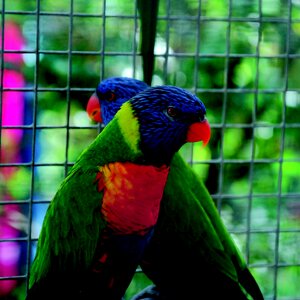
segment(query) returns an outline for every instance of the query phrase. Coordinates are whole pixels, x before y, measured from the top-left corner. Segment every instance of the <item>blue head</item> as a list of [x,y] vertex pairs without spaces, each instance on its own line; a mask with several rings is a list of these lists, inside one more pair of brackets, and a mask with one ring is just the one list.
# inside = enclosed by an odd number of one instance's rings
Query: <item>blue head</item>
[[90,118],[96,122],[100,122],[106,125],[114,116],[119,109],[122,104],[140,92],[148,88],[147,84],[139,80],[131,78],[123,77],[112,77],[102,81],[97,87],[95,93],[91,97],[88,102],[87,108],[87,112]]
[[210,126],[205,118],[206,110],[204,105],[196,96],[185,90],[174,86],[158,86],[156,87],[151,87],[138,94],[130,100],[134,115],[138,119],[140,131],[140,147],[145,156],[150,163],[160,164],[165,163],[170,163],[172,157],[175,152],[179,150],[182,145],[187,142],[203,141],[205,145],[210,137]]

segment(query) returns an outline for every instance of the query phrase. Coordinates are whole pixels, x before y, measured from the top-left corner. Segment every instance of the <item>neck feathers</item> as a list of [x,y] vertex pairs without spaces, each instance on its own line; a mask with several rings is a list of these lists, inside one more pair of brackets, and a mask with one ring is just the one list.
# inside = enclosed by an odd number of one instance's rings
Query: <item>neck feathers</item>
[[112,119],[89,147],[84,151],[78,159],[77,162],[79,166],[88,165],[100,166],[112,162],[121,161],[119,162],[129,161],[137,163],[140,162],[143,155],[140,149],[140,142],[139,125],[138,121],[134,115],[130,104],[126,103],[117,113],[114,119]]
[[117,121],[119,125],[121,133],[123,134],[125,142],[126,142],[134,154],[141,154],[141,151],[139,147],[140,138],[139,127],[139,123],[137,119],[134,115],[131,105],[129,102],[125,102],[117,113],[116,115]]

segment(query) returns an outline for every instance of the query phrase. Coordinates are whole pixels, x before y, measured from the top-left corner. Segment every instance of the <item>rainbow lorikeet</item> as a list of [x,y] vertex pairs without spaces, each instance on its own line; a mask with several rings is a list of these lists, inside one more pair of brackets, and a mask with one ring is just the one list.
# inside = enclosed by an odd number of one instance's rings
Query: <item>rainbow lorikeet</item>
[[[263,299],[261,291],[222,220],[209,193],[201,180],[193,170],[177,152],[173,157],[161,204],[158,221],[152,238],[144,253],[143,258],[140,264],[146,275],[154,282],[155,286],[151,286],[140,293],[133,299],[203,299],[203,295],[209,295],[209,299]],[[133,96],[134,89],[137,93],[146,88],[144,83],[135,79],[119,77],[112,77],[101,82],[88,102],[87,111],[89,116],[95,121],[99,120],[107,124],[123,101]]]
[[203,103],[192,94],[180,88],[169,86],[161,86],[147,89],[123,104],[113,119],[98,136],[95,140],[80,156],[60,186],[48,208],[38,241],[37,252],[31,268],[27,299],[93,299],[120,300],[125,292],[139,263],[145,248],[151,238],[158,216],[162,195],[169,171],[169,165],[174,154],[184,143],[208,139],[206,132],[208,124],[205,118],[206,109]]

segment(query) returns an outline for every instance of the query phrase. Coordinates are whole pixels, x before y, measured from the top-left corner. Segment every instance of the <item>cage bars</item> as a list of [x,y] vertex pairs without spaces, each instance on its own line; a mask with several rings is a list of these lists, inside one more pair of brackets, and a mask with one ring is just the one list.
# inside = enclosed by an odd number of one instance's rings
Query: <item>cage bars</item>
[[[300,87],[289,87],[288,82],[289,59],[300,59],[300,53],[290,53],[290,42],[293,24],[299,23],[300,19],[292,18],[292,0],[287,1],[288,12],[287,17],[276,18],[262,15],[262,0],[258,0],[258,16],[237,17],[232,14],[233,0],[228,1],[228,16],[208,16],[202,15],[202,7],[206,4],[199,0],[197,15],[173,15],[171,11],[172,1],[166,0],[166,15],[159,14],[158,20],[166,22],[166,30],[164,34],[166,45],[166,51],[155,55],[156,59],[160,58],[164,59],[163,72],[163,80],[169,84],[174,84],[168,75],[171,58],[194,58],[193,78],[194,84],[192,91],[196,93],[223,94],[223,102],[221,122],[212,124],[212,129],[220,130],[224,138],[225,129],[250,129],[252,136],[249,158],[225,158],[224,153],[224,139],[221,138],[220,157],[211,159],[204,159],[196,163],[205,164],[214,164],[219,166],[219,181],[217,193],[211,196],[217,201],[219,210],[222,214],[222,202],[229,199],[234,200],[242,199],[247,204],[246,221],[246,228],[233,228],[229,230],[234,234],[246,235],[245,250],[246,260],[252,268],[274,268],[273,294],[266,299],[282,299],[278,295],[278,272],[280,268],[289,267],[299,267],[300,263],[281,262],[279,257],[280,251],[280,234],[285,233],[299,233],[300,229],[294,228],[281,228],[282,198],[300,200],[300,192],[295,191],[291,192],[284,191],[282,187],[283,167],[283,162],[300,162],[300,157],[288,158],[284,157],[286,134],[287,129],[300,129],[300,122],[286,122],[286,91],[300,92]],[[4,92],[16,91],[23,92],[33,92],[34,97],[33,106],[33,122],[29,125],[3,125],[0,118],[0,129],[9,129],[32,130],[31,162],[12,162],[6,163],[0,162],[0,167],[31,167],[30,195],[29,199],[10,200],[9,204],[29,204],[28,219],[32,221],[32,205],[49,203],[49,199],[34,199],[36,167],[63,167],[66,175],[68,168],[74,163],[69,159],[70,136],[70,130],[77,129],[96,129],[96,125],[73,125],[70,121],[72,98],[72,92],[79,92],[92,93],[95,88],[87,87],[79,87],[71,85],[73,62],[73,56],[78,55],[83,58],[87,55],[100,56],[99,80],[106,78],[108,74],[106,70],[109,58],[116,58],[120,56],[132,58],[132,76],[136,77],[138,70],[138,61],[140,54],[137,48],[138,19],[136,2],[131,15],[124,15],[116,13],[109,13],[107,9],[107,1],[103,0],[102,12],[86,13],[74,11],[74,0],[70,0],[69,11],[65,12],[55,12],[41,11],[41,1],[37,0],[35,11],[29,11],[7,10],[5,3],[7,1],[2,1],[2,17],[1,21],[2,33],[2,45],[4,45],[4,33],[5,21],[7,17],[20,15],[36,17],[36,33],[35,49],[13,50],[1,51],[1,74],[4,70],[4,53],[18,53],[35,55],[34,82],[32,86],[21,88],[11,88],[3,87],[3,76],[1,76],[0,94],[1,100]],[[40,20],[41,16],[63,16],[68,18],[69,25],[68,46],[66,50],[46,50],[40,48]],[[37,138],[37,131],[45,129],[59,129],[66,130],[66,143],[63,162],[38,162],[35,157]],[[37,123],[38,107],[37,101],[40,92],[66,92],[66,123],[62,125],[41,125]],[[74,21],[75,17],[83,18],[88,17],[101,19],[101,45],[99,50],[73,50]],[[49,54],[67,55],[67,84],[63,87],[52,86],[46,87],[39,86],[40,74],[40,56]],[[132,51],[108,51],[106,45],[108,36],[107,19],[116,18],[123,20],[132,20],[134,33],[132,40]],[[220,22],[226,22],[226,48],[224,53],[200,53],[202,23],[211,21]],[[194,21],[197,27],[195,34],[196,45],[195,52],[170,52],[171,43],[170,38],[171,23],[176,21]],[[232,53],[230,42],[232,38],[232,22],[251,22],[257,25],[258,38],[254,53]],[[254,86],[239,89],[228,86],[229,77],[230,59],[255,58],[256,73]],[[260,46],[262,35],[262,24],[267,22],[274,24],[282,23],[287,25],[285,52],[269,55],[261,53]],[[254,94],[252,117],[252,122],[248,124],[240,123],[230,123],[226,121],[229,95],[234,94],[242,95],[246,93]],[[280,155],[276,158],[256,158],[255,153],[255,130],[260,127],[280,130]],[[225,62],[223,87],[219,88],[199,87],[200,76],[198,71],[199,65],[199,60],[205,58],[223,58]],[[267,199],[276,198],[278,202],[276,207],[277,213],[275,228],[252,228],[253,200],[256,196]],[[257,119],[259,95],[264,95],[282,92],[283,97],[282,116],[282,123],[275,123],[261,124]],[[223,193],[225,164],[249,164],[248,178],[250,183],[250,189],[244,193]],[[254,176],[254,169],[256,164],[272,164],[279,164],[278,181],[278,192],[260,193],[254,190],[253,184]],[[284,59],[284,87],[266,87],[259,87],[260,74],[259,67],[261,59]],[[274,262],[250,262],[252,234],[257,233],[267,233],[275,235],[275,257]],[[31,222],[28,223],[28,237],[19,237],[13,240],[27,243],[27,267],[31,259],[32,251],[32,242],[37,241],[32,236]],[[29,269],[25,273],[12,278],[26,279]],[[193,159],[193,149],[188,162],[192,165],[196,164]],[[0,205],[6,205],[6,201],[0,199]],[[11,239],[1,239],[2,243]],[[1,281],[8,278],[2,276]],[[2,101],[0,109],[2,115]]]

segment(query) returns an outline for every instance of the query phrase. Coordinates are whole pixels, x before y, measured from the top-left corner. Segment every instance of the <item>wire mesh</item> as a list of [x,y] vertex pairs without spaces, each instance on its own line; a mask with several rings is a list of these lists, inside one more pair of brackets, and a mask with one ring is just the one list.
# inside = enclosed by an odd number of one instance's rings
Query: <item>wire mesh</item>
[[[298,284],[300,280],[300,231],[299,220],[300,176],[299,133],[300,89],[298,72],[300,61],[300,1],[229,0],[225,1],[160,0],[158,20],[153,84],[173,84],[190,90],[197,94],[206,104],[213,134],[209,147],[200,151],[197,146],[187,145],[180,151],[205,182],[228,228],[239,246],[267,299],[300,299]],[[1,223],[0,242],[0,298],[9,295],[14,299],[22,299],[26,292],[29,267],[34,255],[36,243],[45,211],[58,186],[81,151],[95,138],[100,128],[89,121],[84,111],[87,100],[100,80],[112,76],[127,76],[142,79],[142,64],[139,49],[139,23],[136,3],[123,1],[92,1],[88,4],[82,0],[56,1],[1,1],[1,75],[0,136],[1,150],[0,173],[1,182],[0,217]],[[20,44],[9,44],[9,40],[16,40],[16,31],[11,31],[11,23],[19,27],[21,39]],[[8,80],[9,71],[17,72],[19,81]]]

